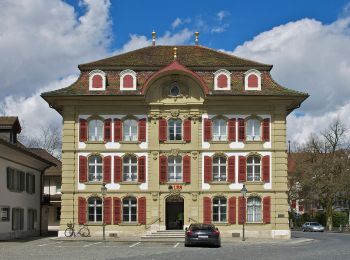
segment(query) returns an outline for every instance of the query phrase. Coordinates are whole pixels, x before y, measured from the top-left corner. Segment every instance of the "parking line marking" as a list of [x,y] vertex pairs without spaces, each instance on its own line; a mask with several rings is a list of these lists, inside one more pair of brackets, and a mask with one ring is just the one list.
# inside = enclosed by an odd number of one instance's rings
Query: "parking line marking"
[[138,242],[129,246],[131,248],[141,243],[142,242]]
[[62,243],[62,241],[58,241],[60,242],[48,243],[39,245],[37,245],[41,247],[44,246],[49,245],[58,244]]
[[180,244],[178,243],[174,245],[174,249],[175,248]]
[[89,244],[83,246],[83,247],[87,247],[98,244],[103,243],[101,242],[97,242]]

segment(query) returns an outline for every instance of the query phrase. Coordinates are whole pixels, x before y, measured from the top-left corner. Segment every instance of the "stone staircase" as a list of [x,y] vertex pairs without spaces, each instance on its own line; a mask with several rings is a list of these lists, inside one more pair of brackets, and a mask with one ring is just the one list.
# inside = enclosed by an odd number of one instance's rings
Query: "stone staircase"
[[185,231],[183,230],[157,230],[159,231],[149,233],[141,237],[142,240],[155,240],[174,241],[184,241],[185,235]]

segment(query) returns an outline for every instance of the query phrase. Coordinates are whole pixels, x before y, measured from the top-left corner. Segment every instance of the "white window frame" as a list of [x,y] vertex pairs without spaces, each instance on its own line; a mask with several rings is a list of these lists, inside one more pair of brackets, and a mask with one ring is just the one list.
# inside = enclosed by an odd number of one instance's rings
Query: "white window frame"
[[[171,141],[182,141],[183,139],[183,120],[182,120],[178,118],[172,118],[168,120],[167,125],[167,130],[168,140]],[[181,139],[177,140],[176,138],[177,132],[178,125],[177,127],[177,122],[180,122],[180,126],[181,132],[180,131]],[[174,139],[171,139],[172,134],[171,136],[170,129],[173,128],[174,133],[173,134]],[[174,121],[174,125],[172,126],[170,124],[171,121]]]
[[[102,156],[98,155],[90,155],[88,158],[88,181],[91,182],[102,182],[103,180],[103,160]],[[90,172],[90,166],[93,166],[94,168],[94,172]],[[101,163],[99,163],[97,162],[97,158],[98,156],[101,160]],[[99,173],[97,169],[98,169],[98,166],[101,166],[101,172]],[[92,158],[95,158],[93,162],[90,162],[91,157]],[[93,178],[91,179],[90,180],[90,175],[93,175]]]
[[[123,172],[123,181],[128,182],[137,182],[138,178],[138,160],[136,156],[134,155],[125,155],[122,160]],[[128,167],[128,174],[127,178],[125,178],[125,174],[124,167]],[[131,171],[133,167],[136,167],[136,169],[135,173]],[[136,162],[134,163],[133,164],[132,159],[136,159]],[[126,164],[123,160],[128,159],[128,161]]]
[[0,206],[0,222],[9,222],[10,220],[10,206]]
[[[127,70],[123,70],[119,75],[120,75],[120,90],[136,90],[137,84],[137,77],[136,77],[137,75],[135,71],[129,69],[125,69]],[[133,87],[131,88],[125,88],[123,85],[123,80],[126,75],[128,75],[132,76],[133,80]]]
[[[212,141],[227,141],[228,139],[228,120],[227,120],[224,118],[218,117],[220,118],[213,118],[212,121]],[[221,122],[223,121],[224,123],[224,125],[221,125],[221,123],[219,123],[218,128],[218,133],[220,134],[216,134],[214,130],[215,128],[216,123]],[[221,129],[224,128],[225,130],[225,135],[221,135]]]
[[[103,202],[102,198],[98,197],[90,197],[88,200],[88,213],[87,211],[88,217],[88,222],[91,223],[101,223],[103,220]],[[97,214],[97,209],[100,208],[101,208],[101,214]],[[94,210],[93,214],[90,214],[90,208],[93,208]],[[101,216],[101,220],[98,220],[98,216],[100,215]],[[98,201],[96,200],[100,200],[101,202],[100,204],[96,202]],[[93,220],[90,220],[90,216],[93,216]],[[89,203],[92,202],[89,200],[93,200],[93,203]]]
[[[167,178],[168,182],[183,182],[183,163],[182,156],[174,156],[172,155],[168,157],[168,174]],[[180,170],[178,173],[177,169],[180,165]],[[169,168],[172,168],[173,170],[171,174]],[[178,160],[175,159],[180,159],[180,163],[176,161]],[[173,161],[170,160],[174,159],[173,160]]]
[[[214,74],[214,90],[230,90],[231,88],[231,74],[228,70],[224,69],[219,69],[221,70],[217,70]],[[227,83],[228,85],[224,88],[219,88],[217,83],[219,82],[217,80],[220,75],[223,75],[227,76]]]
[[[214,182],[218,182],[223,181],[223,182],[227,181],[227,158],[226,158],[223,156],[214,156],[213,160],[212,169],[212,178]],[[221,172],[221,166],[225,166],[225,172]],[[218,172],[215,174],[214,167],[216,167],[218,168]],[[218,158],[218,162],[216,163],[214,162],[216,158],[217,160]],[[222,179],[222,175],[226,176],[224,177],[226,178]],[[223,158],[225,161],[225,163],[223,162],[222,161]],[[217,179],[214,178],[215,175],[217,176]]]
[[[213,217],[213,222],[218,223],[226,223],[227,221],[227,199],[224,197],[214,197],[213,200],[213,204],[212,208],[213,212],[212,215],[213,213],[212,219]],[[218,213],[214,213],[214,208],[218,207]],[[218,220],[214,220],[214,215],[218,214]],[[225,201],[225,203],[221,203],[223,202],[224,199]],[[214,201],[217,200],[217,202]]]
[[[261,180],[261,157],[256,155],[252,155],[247,157],[247,170],[246,168],[247,176],[247,181],[252,182],[262,181]],[[252,179],[248,179],[249,174],[248,171],[248,166],[251,166],[252,171],[251,173]],[[255,172],[255,167],[258,166],[259,166],[259,173]],[[250,163],[248,162],[249,158],[252,158],[252,163]],[[254,160],[257,158],[259,159],[259,163]],[[256,178],[257,174],[259,177],[260,178]]]
[[247,222],[250,223],[258,223],[262,222],[262,202],[261,198],[257,197],[249,197],[247,200]]
[[[103,142],[104,140],[104,121],[102,119],[98,118],[92,118],[88,120],[88,141],[93,142]],[[95,125],[93,128],[94,135],[90,135],[91,130],[90,127],[90,123],[95,122],[97,121],[100,121],[101,123],[101,136],[98,136],[98,128],[96,124]],[[101,137],[100,139],[98,138]],[[91,138],[92,137],[94,138]]]
[[[252,69],[250,70],[249,70],[244,73],[245,77],[245,90],[249,91],[250,90],[261,90],[261,72],[257,70],[253,69]],[[258,78],[258,86],[259,87],[255,88],[248,87],[248,79],[250,75],[256,75]]]
[[[249,118],[245,121],[246,129],[246,140],[249,141],[261,141],[261,136],[262,128],[261,126],[262,122],[263,121],[257,118]],[[249,127],[248,128],[249,121],[254,121],[251,126],[251,131],[252,135],[248,135],[248,131]],[[257,135],[256,133],[255,126],[255,122],[258,122],[258,128],[259,133]]]
[[[89,73],[89,90],[92,91],[102,91],[106,90],[106,73],[101,70],[94,70]],[[93,88],[92,81],[93,76],[96,76],[94,75],[98,75],[102,77],[102,88]]]
[[[122,201],[122,221],[125,223],[133,223],[137,222],[137,209],[137,199],[134,197],[124,197]],[[135,214],[132,214],[132,208],[136,208]],[[135,220],[132,220],[133,215],[135,215]],[[124,216],[127,216],[127,220],[124,219]],[[127,208],[127,212],[125,212],[125,208]],[[134,202],[136,203],[133,203]]]
[[[126,118],[122,121],[123,123],[123,141],[138,141],[138,121],[136,119],[130,118]],[[136,129],[136,134],[134,135],[132,135],[132,128],[135,127]],[[130,122],[134,121],[135,122],[135,126],[132,126],[132,124],[127,125],[128,122],[132,123]],[[129,135],[125,135],[126,131],[128,134]]]

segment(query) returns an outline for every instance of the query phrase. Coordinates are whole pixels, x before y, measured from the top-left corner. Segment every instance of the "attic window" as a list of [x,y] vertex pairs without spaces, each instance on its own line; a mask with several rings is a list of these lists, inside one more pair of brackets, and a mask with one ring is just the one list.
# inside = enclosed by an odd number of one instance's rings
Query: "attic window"
[[224,69],[220,69],[214,73],[214,90],[230,90],[231,88],[231,73],[228,71]]
[[261,90],[261,73],[258,71],[253,69],[246,72],[245,73],[245,90]]
[[180,90],[178,86],[176,85],[174,86],[172,86],[170,90],[170,95],[175,97],[180,95]]
[[120,90],[136,90],[136,72],[135,72],[132,70],[127,69],[127,70],[122,71],[120,74]]
[[100,70],[94,70],[89,73],[89,90],[105,90],[106,86],[106,73]]

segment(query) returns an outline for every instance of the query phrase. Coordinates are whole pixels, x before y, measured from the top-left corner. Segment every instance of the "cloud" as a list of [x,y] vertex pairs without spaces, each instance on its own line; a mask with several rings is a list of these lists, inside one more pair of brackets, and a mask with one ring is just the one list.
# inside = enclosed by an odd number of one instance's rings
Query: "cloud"
[[228,13],[230,12],[223,10],[219,11],[217,14],[217,18],[218,16],[219,21],[221,21],[230,14]]
[[217,27],[215,27],[211,29],[211,33],[221,33],[225,31],[227,27],[228,29],[229,25],[230,24],[225,24],[221,25]]
[[174,29],[179,26],[182,22],[183,21],[179,18],[176,18],[172,24],[172,29]]

